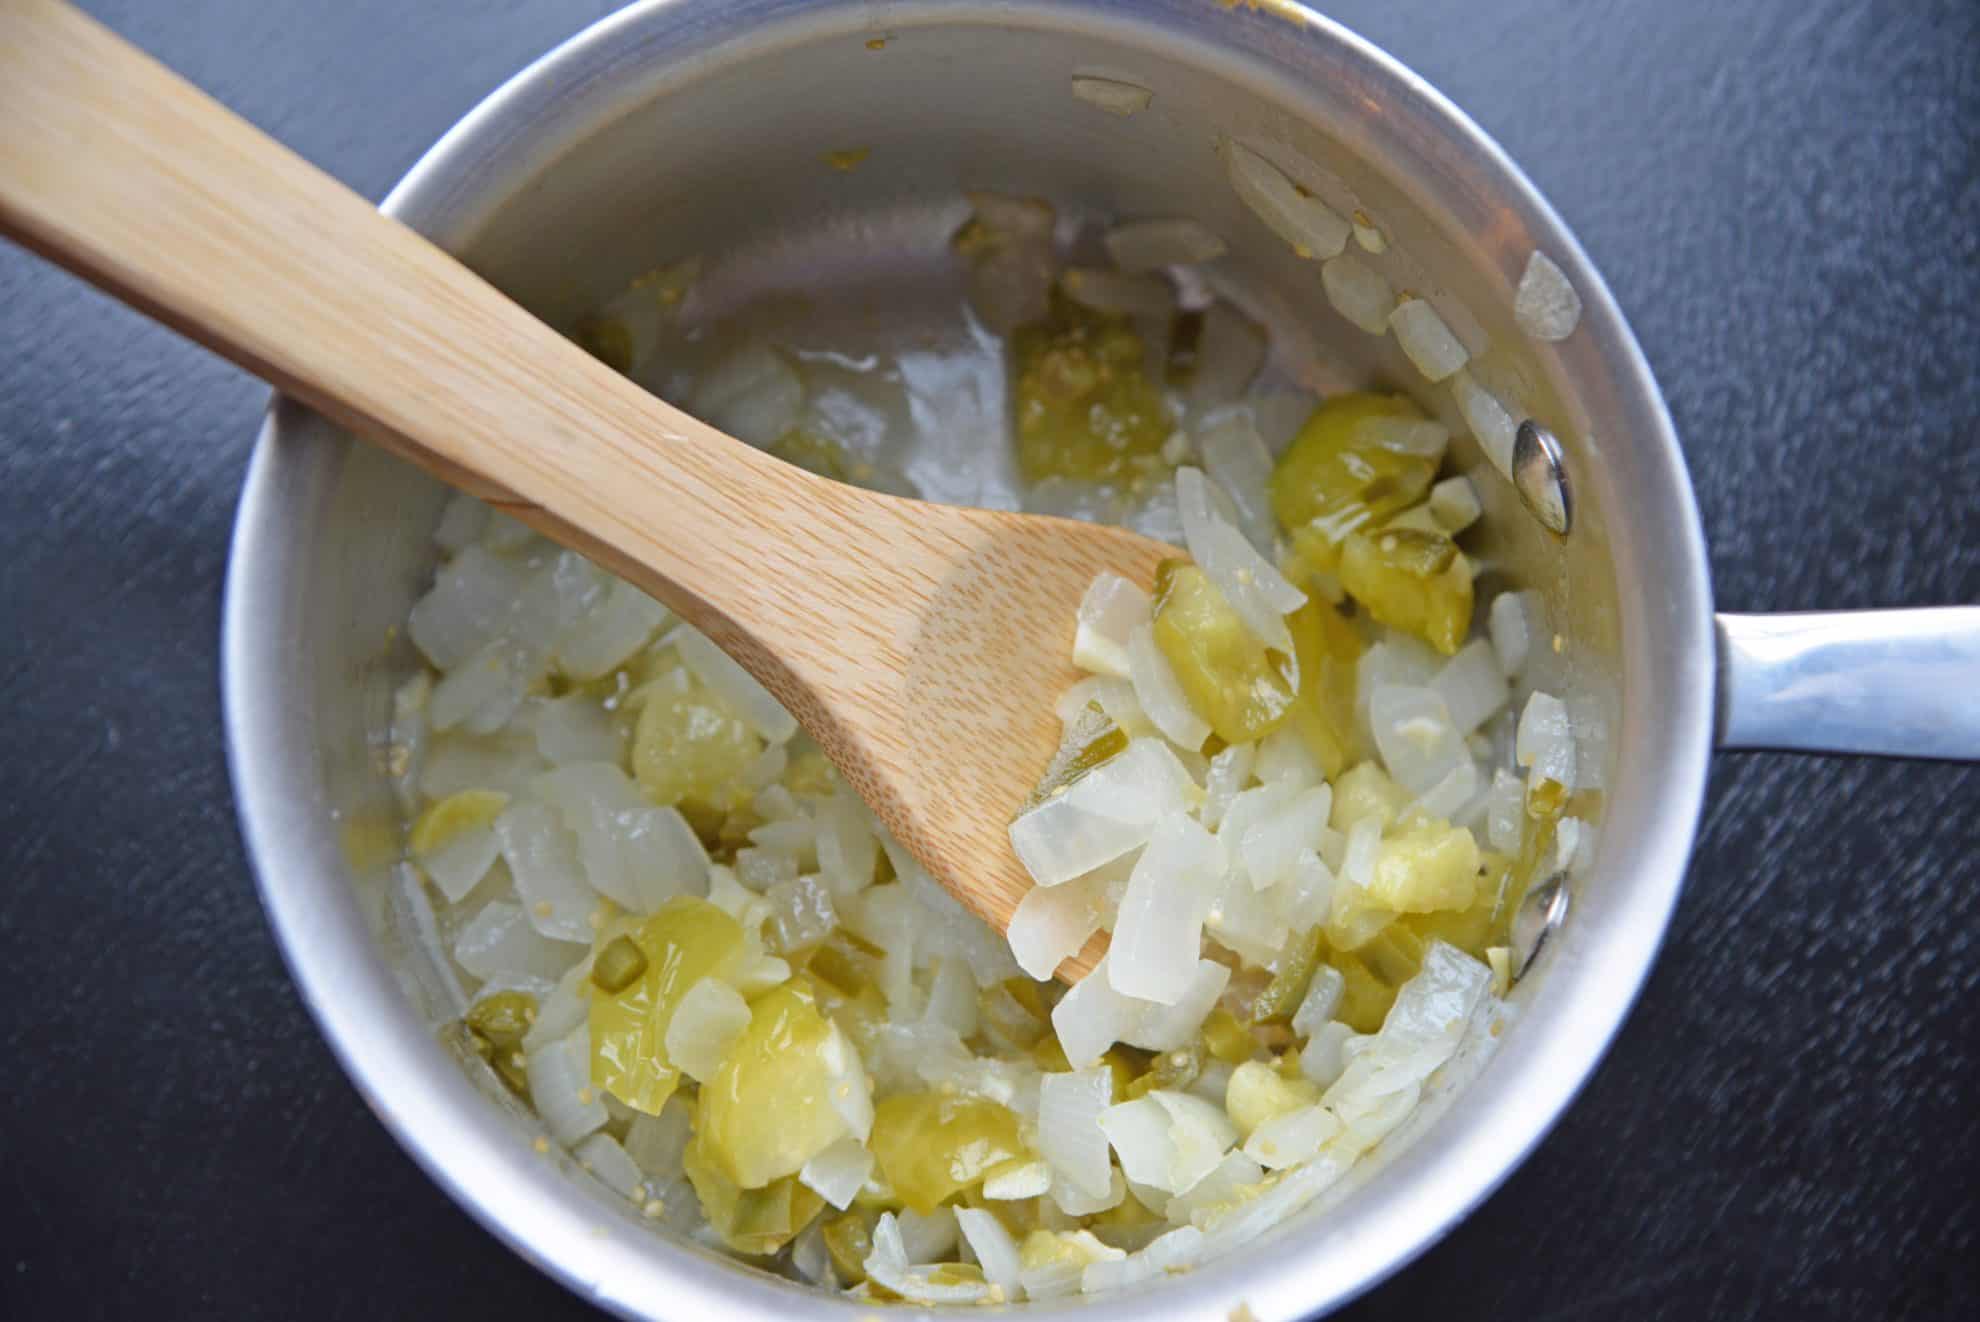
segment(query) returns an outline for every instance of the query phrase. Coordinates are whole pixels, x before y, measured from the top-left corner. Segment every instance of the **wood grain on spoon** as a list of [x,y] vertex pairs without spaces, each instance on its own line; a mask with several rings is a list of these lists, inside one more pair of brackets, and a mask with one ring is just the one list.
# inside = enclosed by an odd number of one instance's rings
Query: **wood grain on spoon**
[[[838,485],[761,454],[646,393],[579,350],[457,262],[74,9],[53,0],[6,0],[0,25],[0,229],[205,344],[353,430],[493,502],[649,591],[715,639],[787,706],[894,834],[951,892],[1001,931],[1030,883],[1008,844],[1008,819],[1047,765],[1058,736],[1053,700],[1074,677],[1068,658],[1076,603],[1096,573],[1111,568],[1147,585],[1168,547],[1122,530],[1057,519],[929,505]],[[1098,936],[1059,973],[1082,975],[1105,948]]]

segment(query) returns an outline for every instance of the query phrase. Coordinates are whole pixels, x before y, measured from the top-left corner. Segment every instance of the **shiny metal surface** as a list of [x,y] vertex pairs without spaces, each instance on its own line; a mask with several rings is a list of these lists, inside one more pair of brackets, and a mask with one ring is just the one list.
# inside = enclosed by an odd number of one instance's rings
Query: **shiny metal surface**
[[1564,469],[1564,462],[1559,443],[1549,431],[1529,419],[1521,422],[1517,430],[1513,458],[1513,481],[1527,510],[1549,531],[1563,537],[1571,530],[1573,519],[1572,493]]
[[1980,761],[1980,606],[1914,610],[1760,615],[1727,614],[1718,616],[1718,745],[1723,749],[1789,750]]
[[[1198,0],[902,0],[670,0],[622,10],[520,74],[440,141],[386,204],[558,324],[658,262],[706,253],[708,300],[748,311],[779,295],[793,323],[852,294],[883,309],[910,295],[954,224],[962,187],[1041,194],[1083,215],[1191,214],[1229,238],[1228,291],[1278,334],[1276,371],[1320,389],[1369,379],[1408,389],[1448,419],[1450,398],[1415,379],[1390,340],[1366,338],[1331,313],[1311,272],[1243,210],[1223,180],[1220,133],[1282,141],[1321,164],[1390,237],[1390,256],[1472,350],[1475,375],[1557,436],[1578,506],[1573,554],[1538,529],[1468,439],[1453,449],[1486,504],[1481,591],[1514,582],[1539,594],[1556,646],[1536,646],[1528,681],[1569,696],[1589,734],[1580,760],[1607,803],[1596,861],[1574,884],[1574,920],[1552,934],[1513,994],[1510,1025],[1455,1107],[1448,1088],[1354,1177],[1351,1198],[1314,1207],[1248,1250],[1157,1286],[1094,1301],[1025,1306],[1027,1316],[1224,1319],[1242,1305],[1263,1322],[1325,1311],[1394,1270],[1479,1202],[1538,1141],[1599,1060],[1644,979],[1680,887],[1702,791],[1711,727],[1710,597],[1693,499],[1656,385],[1611,297],[1566,228],[1491,141],[1419,79],[1341,29],[1290,5],[1230,9]],[[600,1305],[628,1317],[851,1318],[857,1308],[660,1237],[559,1158],[533,1152],[531,1118],[474,1086],[434,1039],[451,997],[396,912],[391,868],[350,844],[397,819],[375,762],[393,684],[411,660],[391,634],[431,570],[428,530],[442,493],[427,480],[284,404],[271,412],[241,501],[225,612],[224,683],[235,792],[267,910],[303,994],[350,1074],[388,1128],[456,1199],[516,1249]],[[1511,292],[1536,247],[1554,255],[1585,301],[1580,329],[1560,345],[1532,345],[1512,325]],[[1156,91],[1151,110],[1126,120],[1096,113],[1068,93],[1074,71],[1112,70]],[[850,175],[821,166],[824,153],[857,146],[873,154]]]
[[1511,955],[1511,972],[1515,980],[1522,978],[1552,934],[1560,929],[1567,919],[1571,892],[1567,873],[1556,873],[1529,891],[1514,915],[1509,934]]

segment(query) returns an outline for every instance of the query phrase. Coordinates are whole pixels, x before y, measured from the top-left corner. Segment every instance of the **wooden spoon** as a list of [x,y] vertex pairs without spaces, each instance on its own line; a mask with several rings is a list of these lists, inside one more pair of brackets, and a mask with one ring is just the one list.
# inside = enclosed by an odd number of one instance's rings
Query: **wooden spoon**
[[[838,485],[764,455],[655,398],[576,348],[456,261],[85,16],[57,0],[6,0],[0,25],[0,230],[215,350],[345,426],[505,510],[649,591],[709,635],[783,702],[899,840],[966,906],[1003,931],[1030,882],[1008,844],[1008,821],[1045,769],[1059,737],[1053,699],[1075,678],[1068,658],[1076,605],[1097,572],[1112,569],[1146,585],[1169,547],[1123,530],[1052,518],[931,505]],[[1098,936],[1059,975],[1081,976],[1105,948]]]

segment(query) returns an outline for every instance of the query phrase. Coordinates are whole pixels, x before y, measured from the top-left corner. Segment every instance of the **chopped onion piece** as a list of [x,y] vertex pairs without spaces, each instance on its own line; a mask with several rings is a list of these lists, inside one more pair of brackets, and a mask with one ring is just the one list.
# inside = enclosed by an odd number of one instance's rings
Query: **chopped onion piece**
[[985,1278],[994,1289],[1003,1291],[1004,1302],[1016,1301],[1022,1294],[1020,1256],[1016,1241],[995,1214],[980,1208],[957,1208],[956,1213],[959,1229],[977,1259]]
[[1198,812],[1198,818],[1204,826],[1213,830],[1217,829],[1225,814],[1249,778],[1256,751],[1255,744],[1238,744],[1228,746],[1210,759],[1206,780],[1205,796]]
[[1370,698],[1369,717],[1374,740],[1389,775],[1412,794],[1422,794],[1435,787],[1456,765],[1469,760],[1469,750],[1444,700],[1435,688],[1386,685],[1376,688]]
[[1321,783],[1323,777],[1308,745],[1295,728],[1289,723],[1270,733],[1258,745],[1258,754],[1254,764],[1254,776],[1263,783],[1288,785],[1296,789],[1310,788]]
[[1482,508],[1474,487],[1469,478],[1459,474],[1438,482],[1431,488],[1428,501],[1429,511],[1439,526],[1447,535],[1454,536],[1469,527],[1481,517]]
[[1336,1021],[1328,1021],[1314,1028],[1300,1054],[1300,1065],[1302,1076],[1324,1088],[1331,1086],[1341,1075],[1347,1064],[1347,1046],[1351,1041],[1362,1040],[1347,1024]]
[[1442,381],[1463,367],[1470,356],[1437,311],[1425,300],[1418,298],[1402,302],[1389,314],[1389,322],[1404,353],[1425,378],[1433,382]]
[[1140,1098],[1110,1107],[1099,1121],[1129,1181],[1174,1195],[1185,1194],[1219,1165],[1225,1153],[1237,1142],[1237,1131],[1221,1107],[1185,1093],[1157,1089]]
[[1097,576],[1082,598],[1078,611],[1073,656],[1074,665],[1093,673],[1123,679],[1129,678],[1128,644],[1134,630],[1150,621],[1151,603],[1147,592],[1121,576],[1107,571]]
[[1306,595],[1293,586],[1217,507],[1210,482],[1197,468],[1185,467],[1177,469],[1176,488],[1187,549],[1256,636],[1269,647],[1289,656],[1293,653],[1291,636],[1283,617],[1306,603]]
[[972,1280],[943,1270],[940,1265],[912,1264],[904,1241],[900,1221],[914,1214],[904,1211],[899,1219],[893,1212],[883,1212],[872,1232],[872,1251],[862,1265],[869,1279],[904,1299],[921,1304],[971,1304],[986,1301],[991,1290],[987,1280]]
[[1386,252],[1388,245],[1385,235],[1364,212],[1356,211],[1352,218],[1355,238],[1358,244],[1367,252],[1376,255]]
[[1359,444],[1373,444],[1394,453],[1441,462],[1449,440],[1449,428],[1432,419],[1385,416],[1364,418],[1353,426],[1352,439]]
[[1292,1019],[1292,1029],[1296,1036],[1309,1039],[1324,1025],[1333,1020],[1345,994],[1345,979],[1339,970],[1328,964],[1321,964],[1315,969],[1306,993]]
[[590,1038],[588,1025],[581,1023],[574,1031],[526,1054],[526,1070],[531,1102],[553,1138],[567,1146],[603,1127],[609,1116],[601,1096],[590,1083]]
[[1163,1210],[1166,1220],[1176,1224],[1191,1224],[1197,1212],[1242,1199],[1245,1191],[1259,1183],[1265,1176],[1265,1170],[1239,1148],[1234,1148],[1224,1156],[1217,1167],[1202,1179],[1186,1194],[1171,1198]]
[[1129,642],[1129,665],[1136,698],[1151,721],[1164,736],[1179,747],[1190,750],[1199,749],[1211,732],[1209,724],[1193,710],[1170,664],[1155,643],[1151,626],[1143,625],[1134,629]]
[[1206,473],[1233,499],[1240,527],[1253,546],[1264,553],[1272,548],[1276,525],[1270,502],[1269,484],[1274,465],[1273,455],[1248,414],[1238,409],[1220,413],[1199,432],[1198,443]]
[[1165,1007],[1155,1003],[1139,1002],[1141,1012],[1119,1039],[1128,1045],[1156,1052],[1176,1050],[1195,1040],[1230,979],[1231,971],[1226,965],[1207,959],[1201,959],[1182,994],[1173,1004]]
[[839,1139],[807,1161],[799,1172],[799,1181],[818,1194],[834,1207],[843,1210],[849,1207],[873,1171],[876,1159],[856,1138],[849,1135]]
[[731,1043],[751,1021],[748,1004],[734,988],[717,978],[705,977],[694,983],[680,999],[665,1030],[664,1043],[668,1059],[697,1083],[712,1079]]
[[584,610],[556,641],[555,654],[559,669],[568,677],[582,681],[597,680],[622,665],[636,653],[671,616],[665,607],[623,580],[613,580],[600,599]]
[[1372,816],[1359,818],[1348,831],[1346,855],[1341,870],[1341,877],[1354,887],[1365,890],[1373,882],[1375,861],[1380,848],[1382,824],[1379,818]]
[[493,829],[531,924],[547,938],[589,945],[593,934],[588,918],[598,904],[598,895],[584,881],[575,837],[559,823],[551,807],[538,803],[513,804],[496,820]]
[[1274,1117],[1263,1124],[1246,1140],[1243,1151],[1269,1170],[1281,1170],[1308,1161],[1318,1154],[1324,1144],[1340,1132],[1342,1125],[1332,1112],[1320,1105],[1309,1105]]
[[1106,1050],[1133,1030],[1150,1005],[1115,991],[1108,968],[1111,952],[1062,998],[1052,1011],[1051,1022],[1070,1065],[1079,1070],[1098,1062]]
[[771,445],[798,424],[805,391],[797,373],[780,353],[764,345],[749,346],[719,361],[698,378],[688,403],[691,411],[711,425],[759,448]]
[[490,900],[462,927],[454,942],[453,959],[477,979],[532,977],[551,979],[559,978],[584,953],[580,947],[543,937],[532,927],[520,905],[500,900]]
[[1009,829],[1014,850],[1038,885],[1052,886],[1074,879],[1146,843],[1160,817],[1191,807],[1200,791],[1173,752],[1158,739],[1133,739],[1127,749],[1093,769],[1070,786],[1020,815]]
[[1537,786],[1548,779],[1557,783],[1566,791],[1574,790],[1576,764],[1574,735],[1566,706],[1557,698],[1542,691],[1535,691],[1529,698],[1518,723],[1515,745],[1515,758],[1519,765],[1529,768],[1529,786]]
[[1120,859],[1063,885],[1032,887],[1012,912],[1007,935],[1010,947],[1022,971],[1038,981],[1051,978],[1060,964],[1079,951],[1112,911],[1107,872],[1120,870]]
[[1495,771],[1487,806],[1487,840],[1492,849],[1505,853],[1515,853],[1519,848],[1523,831],[1525,784],[1519,777],[1500,767]]
[[1174,1004],[1187,988],[1200,952],[1202,925],[1209,889],[1224,873],[1226,862],[1223,845],[1188,814],[1176,812],[1160,820],[1134,868],[1119,907],[1107,962],[1111,984],[1122,994],[1165,1005]]
[[1316,260],[1336,257],[1344,250],[1351,230],[1350,223],[1318,199],[1302,191],[1280,168],[1260,154],[1234,140],[1226,140],[1224,150],[1229,181],[1247,206],[1303,259]]
[[1164,276],[1157,272],[1134,274],[1102,267],[1075,267],[1067,270],[1061,278],[1061,287],[1074,302],[1091,309],[1159,324],[1165,332],[1176,312],[1177,300],[1174,288]]
[[1449,820],[1457,818],[1479,793],[1480,777],[1475,763],[1468,757],[1456,765],[1430,789],[1417,798],[1414,805],[1417,810],[1431,817]]
[[594,1133],[579,1141],[572,1149],[572,1154],[582,1168],[615,1192],[629,1199],[636,1198],[640,1193],[644,1180],[640,1168],[617,1141],[605,1133]]
[[1130,273],[1145,272],[1171,266],[1187,266],[1209,261],[1221,256],[1228,250],[1224,241],[1197,221],[1185,218],[1129,221],[1115,226],[1102,237],[1105,247],[1119,269]]
[[1381,335],[1388,331],[1390,314],[1396,309],[1396,298],[1390,283],[1374,268],[1353,255],[1341,255],[1326,261],[1322,267],[1322,283],[1330,303],[1349,322],[1368,334]]
[[756,679],[704,635],[692,629],[685,629],[675,638],[675,644],[688,668],[705,684],[735,706],[745,720],[763,737],[773,743],[787,742],[797,731],[796,721]]
[[1317,849],[1321,832],[1326,829],[1332,797],[1332,788],[1324,784],[1297,793],[1261,820],[1248,826],[1239,843],[1239,858],[1253,888],[1261,890],[1289,879],[1301,852]]
[[1516,290],[1513,309],[1515,320],[1523,331],[1534,338],[1547,341],[1563,341],[1576,330],[1582,310],[1582,299],[1564,273],[1550,258],[1536,249],[1531,255]]
[[1504,591],[1495,597],[1489,610],[1488,627],[1492,645],[1503,674],[1510,676],[1517,675],[1525,666],[1536,621],[1531,593]]
[[1505,707],[1510,699],[1510,690],[1497,654],[1489,642],[1479,639],[1468,644],[1442,668],[1430,684],[1444,702],[1452,722],[1461,734],[1468,735]]
[[1075,74],[1071,81],[1074,96],[1111,114],[1127,117],[1146,109],[1152,100],[1153,92],[1146,87],[1112,78]]
[[590,887],[635,913],[650,913],[675,896],[705,894],[710,861],[696,834],[675,808],[652,805],[618,766],[603,761],[566,765],[538,777],[530,787],[539,798],[556,809],[564,828],[576,838],[583,877]]
[[1031,1161],[1002,1171],[986,1179],[982,1185],[983,1197],[996,1201],[1018,1201],[1042,1196],[1048,1192],[1052,1182],[1051,1168],[1043,1161]]
[[684,1151],[691,1137],[693,1107],[676,1092],[663,1107],[659,1114],[636,1113],[628,1128],[624,1147],[649,1180],[658,1184],[684,1175]]
[[1467,372],[1460,371],[1451,376],[1451,387],[1458,409],[1489,460],[1502,476],[1510,480],[1518,422],[1496,396],[1482,386]]
[[1037,1133],[1038,1148],[1055,1172],[1091,1198],[1105,1197],[1110,1189],[1111,1174],[1108,1140],[1098,1121],[1113,1100],[1113,1072],[1104,1065],[1083,1070],[1046,1074],[1040,1081]]

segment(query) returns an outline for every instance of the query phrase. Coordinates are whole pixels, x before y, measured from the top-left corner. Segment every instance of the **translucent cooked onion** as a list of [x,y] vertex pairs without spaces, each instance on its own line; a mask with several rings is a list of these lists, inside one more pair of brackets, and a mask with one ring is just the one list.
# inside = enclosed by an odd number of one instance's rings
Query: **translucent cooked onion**
[[1430,513],[1440,528],[1448,535],[1454,536],[1474,524],[1482,516],[1482,507],[1474,487],[1469,478],[1460,474],[1439,481],[1432,487],[1428,501]]
[[1136,699],[1157,729],[1171,742],[1184,749],[1198,750],[1211,733],[1211,727],[1191,706],[1173,669],[1154,641],[1152,627],[1144,625],[1134,629],[1129,641],[1129,666]]
[[1157,739],[1134,739],[1126,750],[1091,770],[1065,790],[1021,814],[1010,827],[1011,841],[1021,862],[1039,885],[1058,885],[1089,872],[1146,843],[1158,819],[1193,805],[1198,793],[1195,783],[1170,749]]
[[799,1180],[834,1207],[843,1210],[849,1207],[874,1170],[875,1160],[870,1151],[857,1139],[849,1135],[838,1140],[808,1160],[799,1172]]
[[1118,909],[1107,963],[1112,986],[1121,994],[1165,1005],[1174,1004],[1187,988],[1200,952],[1203,917],[1210,901],[1206,885],[1222,876],[1226,865],[1223,845],[1189,815],[1174,812],[1160,820],[1132,872]]
[[572,1155],[583,1169],[618,1194],[629,1199],[637,1197],[645,1182],[639,1167],[615,1139],[604,1133],[593,1133],[577,1143],[572,1149]]
[[1391,777],[1411,793],[1420,795],[1430,790],[1454,768],[1469,759],[1469,750],[1443,698],[1435,688],[1386,685],[1376,688],[1370,698],[1370,724],[1378,750]]
[[1447,378],[1466,365],[1469,355],[1438,312],[1424,299],[1410,299],[1399,304],[1389,315],[1389,323],[1404,353],[1426,379],[1436,383]]
[[1330,303],[1349,322],[1369,334],[1382,335],[1388,332],[1390,315],[1397,305],[1391,283],[1370,265],[1353,255],[1341,255],[1326,261],[1322,267],[1322,283]]
[[[565,829],[575,836],[583,878],[589,887],[635,913],[651,913],[673,896],[706,894],[709,860],[696,834],[677,810],[651,804],[619,767],[603,761],[566,765],[536,778],[531,787],[537,798],[556,809]],[[538,841],[540,848],[551,850],[549,843]]]
[[1247,206],[1302,258],[1317,260],[1337,257],[1344,249],[1351,231],[1350,223],[1318,199],[1305,193],[1278,166],[1236,140],[1226,140],[1223,146],[1229,181]]
[[1479,384],[1468,372],[1458,371],[1450,377],[1452,392],[1460,413],[1493,466],[1510,481],[1517,428],[1517,421],[1498,397]]
[[1062,962],[1078,952],[1111,912],[1114,902],[1108,888],[1108,872],[1118,870],[1124,878],[1126,871],[1119,860],[1061,886],[1034,886],[1020,901],[1011,918],[1007,936],[1013,954],[1026,975],[1038,980],[1049,979]]
[[1116,79],[1090,75],[1075,74],[1071,81],[1074,96],[1111,114],[1127,117],[1146,109],[1153,99],[1153,91],[1140,85]]
[[1282,575],[1274,564],[1263,557],[1232,521],[1217,506],[1212,485],[1200,470],[1187,466],[1177,470],[1176,488],[1186,544],[1192,558],[1213,580],[1224,597],[1260,640],[1286,657],[1293,654],[1291,636],[1283,617],[1303,605],[1307,598]]
[[1128,222],[1114,226],[1103,237],[1103,243],[1118,269],[1130,273],[1146,272],[1173,266],[1186,266],[1213,260],[1228,251],[1224,241],[1197,221],[1185,218],[1163,218]]
[[696,416],[732,436],[759,447],[769,446],[797,425],[803,405],[804,387],[795,370],[782,354],[764,345],[751,345],[720,361],[700,376],[689,398],[689,408]]
[[1077,612],[1073,656],[1074,664],[1092,673],[1123,679],[1130,678],[1128,647],[1133,631],[1149,622],[1151,607],[1148,593],[1118,574],[1106,573],[1097,576],[1083,597]]
[[1535,691],[1529,698],[1520,718],[1516,732],[1515,757],[1519,765],[1529,768],[1529,785],[1536,785],[1551,780],[1570,792],[1574,789],[1576,764],[1574,734],[1566,706],[1557,698],[1542,691]]
[[1510,691],[1497,652],[1487,640],[1476,639],[1464,647],[1442,668],[1431,682],[1431,687],[1443,699],[1452,723],[1462,735],[1469,735],[1506,706],[1510,699]]
[[719,979],[706,976],[692,985],[676,1004],[663,1039],[670,1062],[699,1083],[712,1079],[731,1043],[750,1024],[749,1006],[735,989]]
[[960,1232],[968,1244],[990,1285],[1002,1291],[1005,1299],[1011,1301],[1019,1299],[1022,1293],[1020,1256],[1016,1241],[993,1213],[979,1208],[958,1208],[956,1214]]
[[638,651],[671,616],[667,609],[627,582],[614,580],[599,600],[585,609],[557,640],[555,655],[559,669],[568,676],[581,681],[596,680],[621,666]]
[[1535,615],[1530,594],[1506,590],[1495,597],[1489,611],[1488,624],[1491,643],[1503,673],[1509,676],[1517,675],[1524,667],[1529,653]]
[[1165,329],[1178,310],[1175,289],[1164,276],[1155,272],[1136,274],[1100,267],[1075,267],[1065,271],[1061,277],[1061,287],[1073,301],[1093,310],[1156,323]]
[[590,1030],[582,1023],[570,1033],[528,1053],[526,1066],[531,1102],[555,1140],[567,1146],[603,1127],[609,1117],[601,1095],[590,1084]]
[[1203,312],[1197,341],[1195,362],[1185,393],[1192,415],[1225,404],[1243,393],[1263,366],[1268,347],[1264,332],[1230,304],[1219,299]]
[[586,883],[575,836],[561,824],[553,810],[543,803],[527,802],[513,805],[496,820],[493,829],[530,923],[544,936],[560,941],[589,944],[593,935],[589,919],[599,903],[598,894]]
[[1242,532],[1260,553],[1269,553],[1274,545],[1275,522],[1270,503],[1269,484],[1274,464],[1272,453],[1257,430],[1249,411],[1227,410],[1214,416],[1198,433],[1198,446],[1206,473],[1232,500]]
[[1198,818],[1205,827],[1215,830],[1250,776],[1256,750],[1255,744],[1237,744],[1226,747],[1210,759],[1206,777],[1205,796],[1198,812]]
[[1103,1198],[1109,1193],[1112,1178],[1107,1138],[1098,1121],[1113,1101],[1113,1076],[1110,1068],[1102,1067],[1046,1075],[1040,1080],[1037,1131],[1039,1149],[1054,1171],[1090,1197]]
[[1515,292],[1514,317],[1521,329],[1534,338],[1547,341],[1565,340],[1576,329],[1582,312],[1582,300],[1567,277],[1550,258],[1536,250],[1531,255]]

